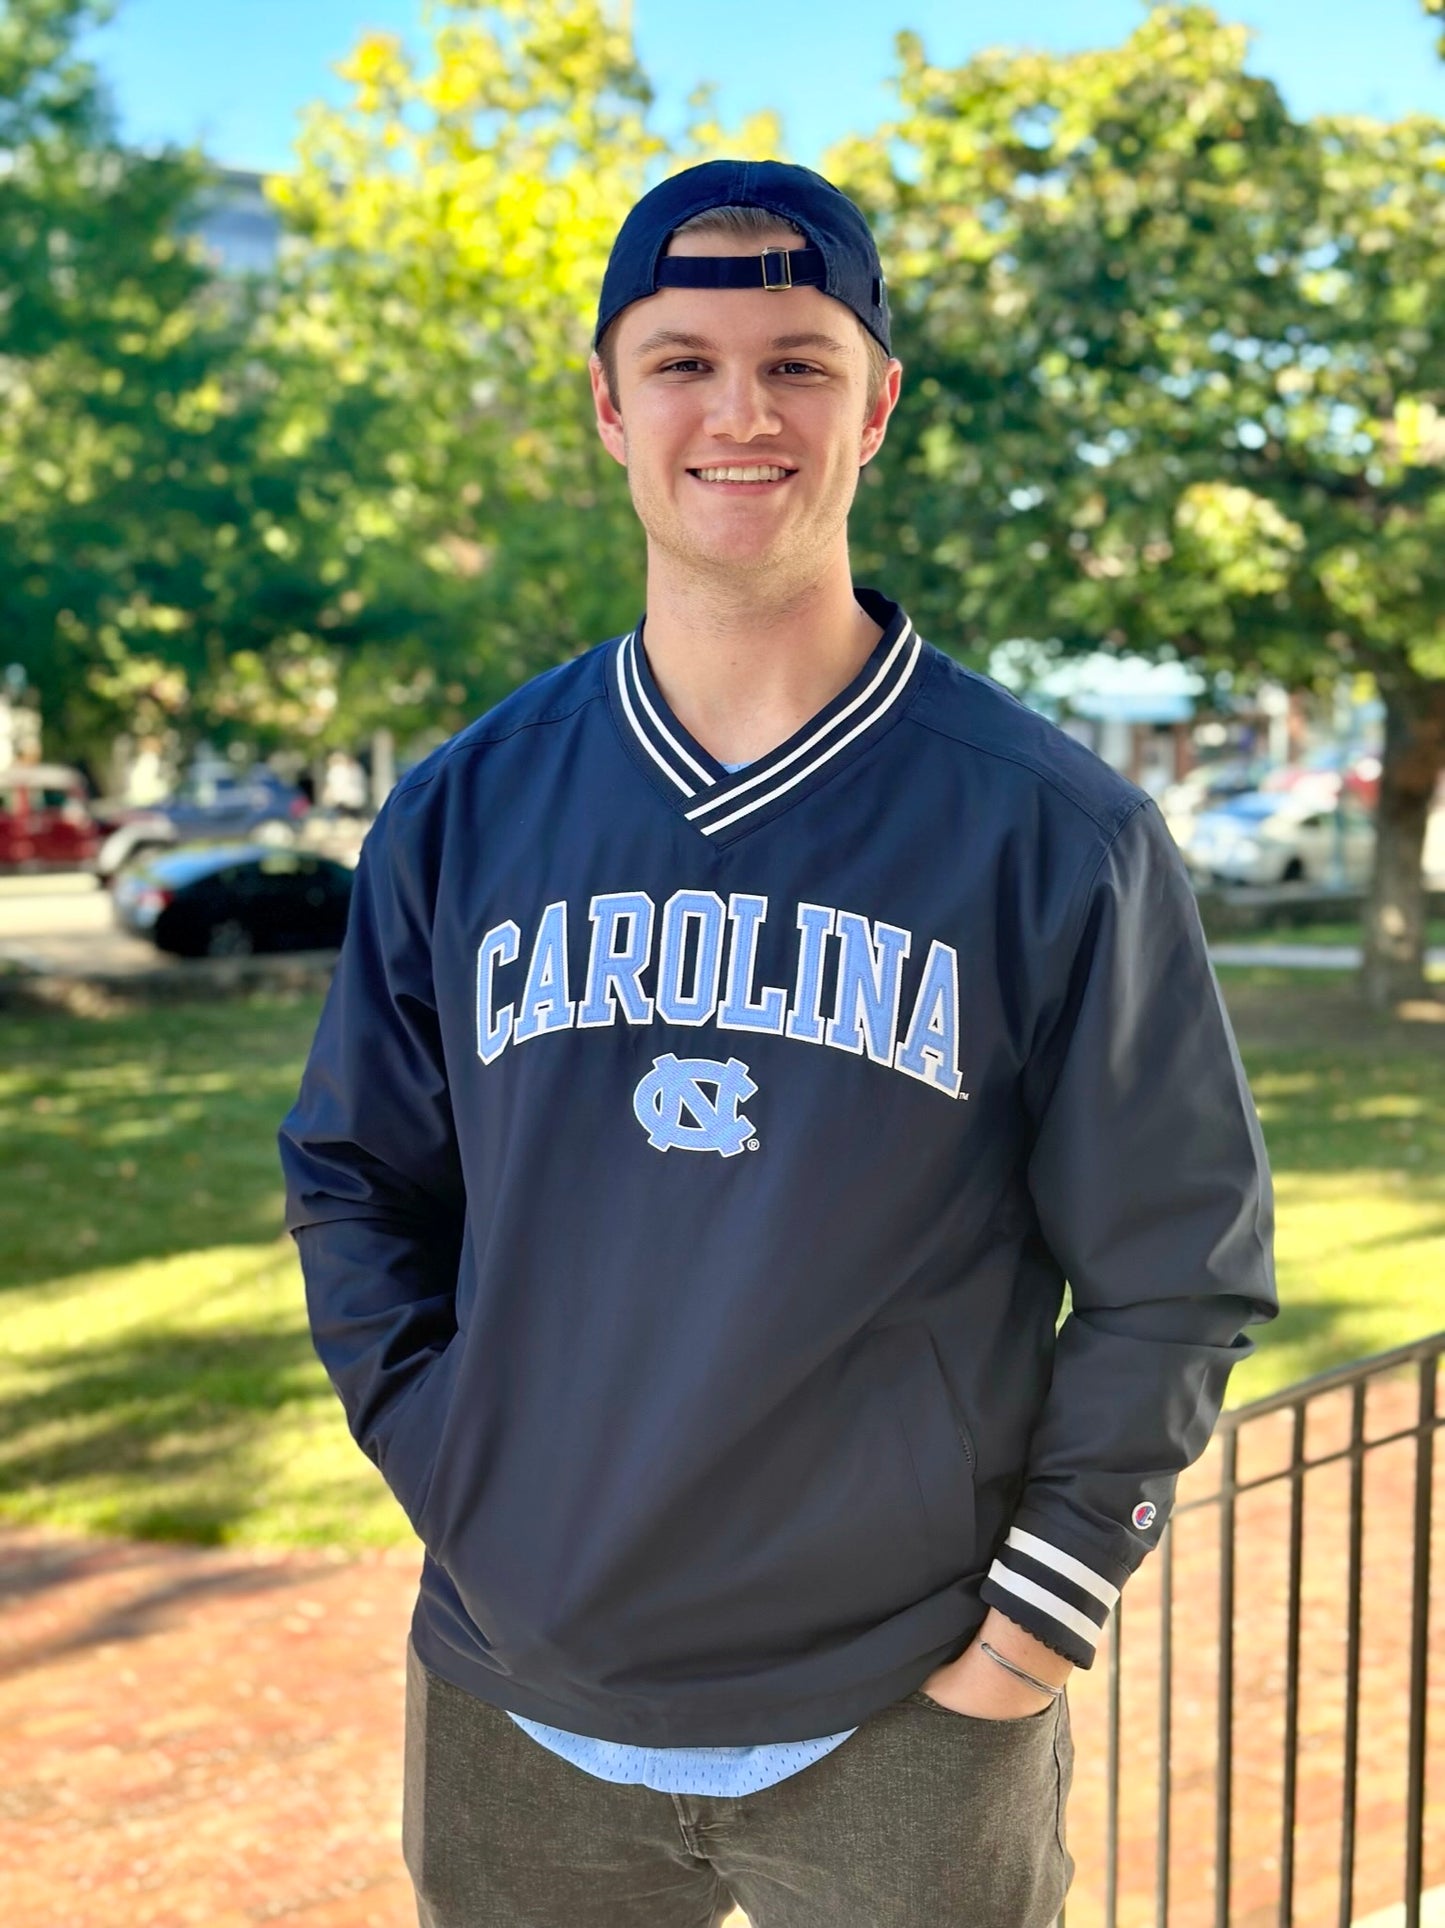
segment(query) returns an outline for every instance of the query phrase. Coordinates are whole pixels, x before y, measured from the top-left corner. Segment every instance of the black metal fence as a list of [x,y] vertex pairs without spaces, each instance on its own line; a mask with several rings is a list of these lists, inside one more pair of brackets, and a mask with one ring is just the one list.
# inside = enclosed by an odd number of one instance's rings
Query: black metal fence
[[[1076,1928],[1154,1922],[1156,1928],[1234,1928],[1238,1923],[1341,1928],[1393,1904],[1404,1928],[1420,1928],[1422,1891],[1445,1876],[1445,1599],[1432,1590],[1432,1532],[1445,1535],[1433,1503],[1445,1331],[1226,1412],[1204,1459],[1184,1479],[1167,1533],[1114,1612],[1100,1669],[1070,1688],[1079,1743],[1069,1839],[1080,1868],[1068,1911]],[[1089,1859],[1078,1822],[1091,1822],[1103,1855]]]

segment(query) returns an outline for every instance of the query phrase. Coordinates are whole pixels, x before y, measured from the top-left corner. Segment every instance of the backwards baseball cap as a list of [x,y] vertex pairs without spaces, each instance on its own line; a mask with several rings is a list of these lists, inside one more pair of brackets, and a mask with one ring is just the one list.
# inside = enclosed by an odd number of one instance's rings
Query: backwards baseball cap
[[[772,161],[715,160],[687,169],[652,188],[631,210],[617,235],[603,279],[593,346],[622,309],[664,287],[759,288],[780,292],[795,286],[814,285],[849,308],[887,352],[891,350],[885,281],[872,235],[857,205],[822,176],[802,166]],[[750,206],[772,212],[801,230],[809,245],[734,256],[666,256],[667,241],[679,226],[700,213],[721,206]]]

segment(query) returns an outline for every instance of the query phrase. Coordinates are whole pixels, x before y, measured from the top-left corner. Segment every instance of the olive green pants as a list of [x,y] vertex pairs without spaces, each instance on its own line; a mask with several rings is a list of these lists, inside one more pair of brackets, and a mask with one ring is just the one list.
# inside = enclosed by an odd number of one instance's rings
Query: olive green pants
[[420,1928],[716,1928],[736,1904],[755,1928],[1049,1928],[1061,1907],[1074,1870],[1062,1830],[1074,1756],[1064,1698],[1038,1716],[999,1722],[955,1713],[917,1691],[872,1717],[822,1759],[770,1787],[741,1796],[677,1795],[603,1781],[549,1751],[498,1709],[427,1671],[407,1644],[403,1849],[417,1895]]

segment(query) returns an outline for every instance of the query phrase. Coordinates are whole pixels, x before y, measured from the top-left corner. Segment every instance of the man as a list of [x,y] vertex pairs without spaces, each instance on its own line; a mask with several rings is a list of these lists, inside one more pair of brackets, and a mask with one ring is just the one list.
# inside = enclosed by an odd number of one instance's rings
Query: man
[[625,471],[647,544],[646,620],[527,685],[408,774],[366,840],[343,954],[282,1145],[315,1342],[362,1448],[376,1461],[426,1547],[409,1649],[404,1844],[424,1928],[702,1928],[740,1903],[755,1928],[1040,1928],[1055,1918],[1074,1870],[1061,1830],[1072,1759],[1063,1686],[1166,1521],[1177,1472],[1204,1449],[1246,1326],[1273,1316],[1270,1185],[1261,1137],[1180,861],[1151,800],[993,684],[922,642],[897,604],[850,579],[846,517],[900,392],[881,267],[858,209],[813,172],[775,163],[709,162],[657,187],[627,217],[604,277],[591,373],[599,435]]

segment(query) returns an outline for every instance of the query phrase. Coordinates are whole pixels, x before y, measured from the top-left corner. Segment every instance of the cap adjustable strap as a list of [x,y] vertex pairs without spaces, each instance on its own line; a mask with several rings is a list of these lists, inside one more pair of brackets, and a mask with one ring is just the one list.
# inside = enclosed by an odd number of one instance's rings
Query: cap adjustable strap
[[666,256],[657,262],[654,285],[694,288],[764,288],[775,292],[796,285],[826,286],[826,267],[822,251],[809,247],[789,250],[771,246],[758,254],[738,256]]

